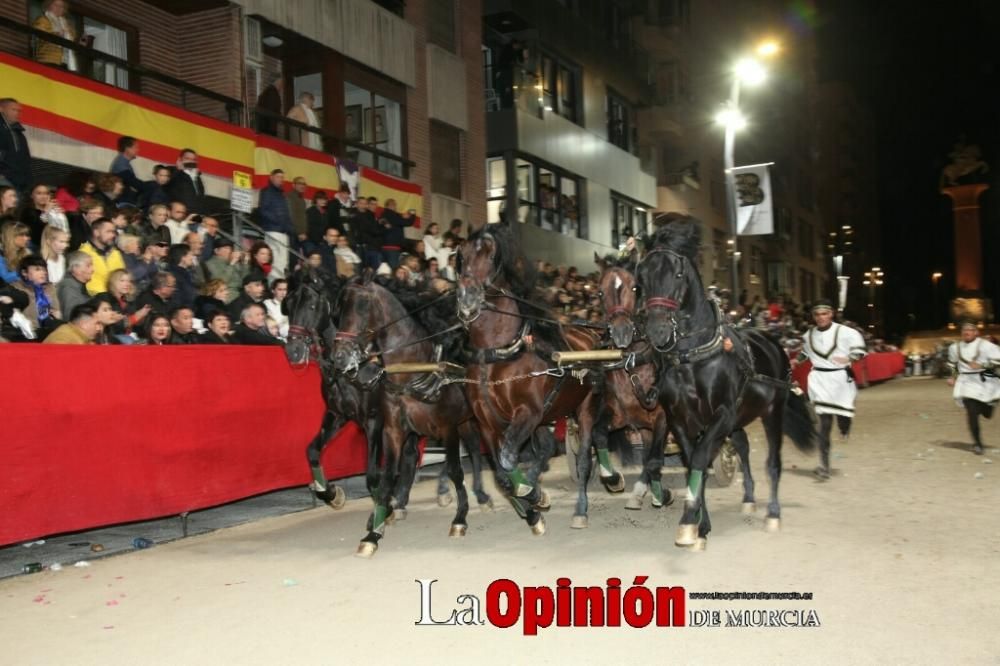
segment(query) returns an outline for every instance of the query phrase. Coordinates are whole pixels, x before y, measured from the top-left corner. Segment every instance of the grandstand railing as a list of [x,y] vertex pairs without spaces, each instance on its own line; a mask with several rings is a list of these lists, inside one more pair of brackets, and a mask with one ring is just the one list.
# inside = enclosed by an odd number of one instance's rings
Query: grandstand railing
[[73,51],[80,65],[74,74],[124,89],[204,115],[233,124],[243,126],[246,122],[244,105],[241,101],[95,49],[34,28],[4,16],[0,16],[0,49],[22,57],[26,56],[34,59],[38,42],[48,42]]

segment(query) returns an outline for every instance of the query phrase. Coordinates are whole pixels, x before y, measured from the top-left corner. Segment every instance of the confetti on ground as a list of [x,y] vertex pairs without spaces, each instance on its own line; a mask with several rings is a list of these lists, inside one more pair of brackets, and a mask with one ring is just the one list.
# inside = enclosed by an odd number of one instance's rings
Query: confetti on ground
[[54,563],[48,568],[52,571],[61,571],[63,567],[62,564],[58,563]]
[[113,599],[106,602],[106,606],[115,606],[119,605],[119,601]]
[[287,578],[283,580],[283,585],[287,587],[296,586],[298,585],[298,582],[294,579]]
[[87,561],[83,560],[75,563],[74,566],[78,568],[83,568],[91,566],[89,565],[91,564]]
[[114,629],[114,625],[107,625],[103,626],[103,629],[107,630]]
[[977,472],[974,474],[974,478],[976,479],[980,479],[984,478],[984,476],[982,472]]

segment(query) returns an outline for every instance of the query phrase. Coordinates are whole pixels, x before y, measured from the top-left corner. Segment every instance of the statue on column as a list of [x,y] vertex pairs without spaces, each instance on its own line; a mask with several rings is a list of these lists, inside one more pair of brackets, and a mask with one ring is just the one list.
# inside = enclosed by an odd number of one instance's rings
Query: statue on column
[[964,136],[958,140],[949,156],[952,162],[943,168],[941,175],[940,188],[944,187],[980,183],[985,182],[989,168],[987,163],[982,160],[982,154],[978,145],[972,144],[966,144]]

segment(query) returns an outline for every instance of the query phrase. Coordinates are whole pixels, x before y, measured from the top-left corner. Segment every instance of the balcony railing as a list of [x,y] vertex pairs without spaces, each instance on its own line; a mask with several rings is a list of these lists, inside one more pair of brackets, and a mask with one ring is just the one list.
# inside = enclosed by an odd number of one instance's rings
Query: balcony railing
[[259,132],[296,144],[317,149],[330,154],[349,159],[361,165],[374,168],[382,172],[408,179],[409,169],[415,166],[415,162],[401,156],[376,148],[371,145],[349,140],[318,127],[314,127],[261,108],[256,108],[251,113],[251,126]]
[[72,51],[76,56],[77,66],[74,74],[129,91],[238,126],[268,130],[263,132],[295,144],[311,146],[317,144],[302,137],[317,136],[319,149],[331,155],[347,159],[392,175],[409,178],[409,169],[416,164],[402,156],[393,154],[370,145],[348,140],[321,128],[313,127],[263,109],[247,109],[241,101],[201,87],[146,67],[34,28],[0,15],[0,49],[21,57],[34,57],[39,42],[47,42]]
[[34,28],[0,15],[0,48],[20,56],[34,57],[40,42],[49,43],[74,52],[77,63],[75,74],[171,104],[194,112],[237,125],[243,125],[244,106],[240,101],[126,60]]

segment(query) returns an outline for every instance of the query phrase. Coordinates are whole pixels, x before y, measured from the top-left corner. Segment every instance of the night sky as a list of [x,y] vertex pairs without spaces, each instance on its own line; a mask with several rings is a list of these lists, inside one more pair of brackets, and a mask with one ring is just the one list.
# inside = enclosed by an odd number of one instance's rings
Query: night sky
[[990,190],[983,195],[984,291],[1000,307],[1000,265],[991,258],[1000,256],[1000,110],[1000,52],[995,43],[1000,30],[1000,4],[989,0],[948,3],[922,3],[893,0],[828,0],[819,4],[817,32],[820,80],[840,80],[849,83],[874,112],[878,162],[878,217],[882,230],[882,266],[886,274],[887,333],[891,336],[945,322],[945,312],[939,309],[937,322],[932,321],[930,273],[944,272],[942,284],[951,298],[954,278],[953,235],[950,200],[938,192],[940,173],[958,136],[964,133],[968,142],[979,144],[990,167]]

